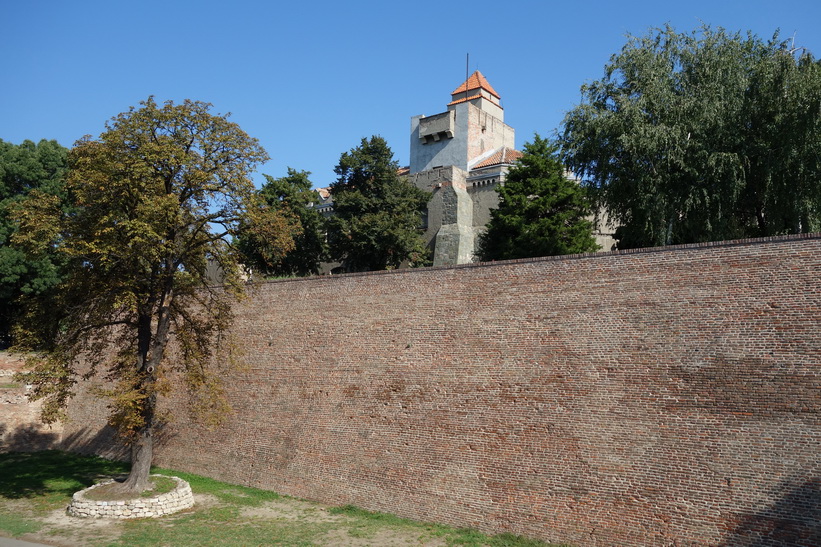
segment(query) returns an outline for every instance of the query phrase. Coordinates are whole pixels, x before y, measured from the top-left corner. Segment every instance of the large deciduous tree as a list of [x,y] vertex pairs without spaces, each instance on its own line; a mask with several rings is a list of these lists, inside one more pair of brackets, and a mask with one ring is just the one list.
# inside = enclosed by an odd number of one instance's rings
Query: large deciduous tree
[[360,146],[342,154],[335,171],[339,178],[329,187],[333,200],[334,213],[328,224],[328,235],[332,258],[341,262],[345,271],[366,271],[396,268],[403,264],[414,266],[426,264],[428,260],[421,229],[422,214],[430,196],[398,175],[398,165],[384,138],[374,136],[369,139],[362,139]]
[[568,254],[597,251],[599,247],[594,239],[590,202],[585,192],[575,180],[570,179],[557,154],[557,147],[536,134],[532,143],[524,144],[523,155],[509,171],[503,185],[497,187],[500,200],[499,207],[491,211],[491,219],[486,230],[480,237],[478,254],[481,260],[497,260]]
[[292,219],[295,225],[294,248],[274,263],[264,253],[260,253],[258,249],[265,246],[265,242],[259,240],[251,234],[245,233],[240,235],[237,246],[243,251],[245,263],[255,271],[261,272],[264,276],[302,276],[319,274],[321,263],[328,260],[328,248],[326,240],[324,217],[312,205],[318,198],[309,177],[311,173],[288,168],[288,176],[276,178],[264,174],[266,181],[259,191],[259,195],[269,207],[280,211],[284,215]]
[[60,280],[61,270],[60,258],[53,248],[47,247],[36,253],[28,252],[11,244],[12,237],[16,231],[16,226],[11,217],[15,208],[20,206],[32,192],[43,193],[56,197],[60,204],[64,204],[63,180],[67,167],[67,150],[55,141],[42,140],[36,144],[29,140],[17,145],[0,140],[0,347],[11,340],[11,326],[22,305],[21,299],[37,298],[46,299]]
[[621,248],[817,231],[821,226],[821,66],[809,52],[775,36],[766,42],[751,34],[742,35],[705,27],[688,34],[678,33],[668,26],[641,37],[630,37],[623,49],[609,60],[604,78],[582,87],[583,102],[567,114],[560,140],[565,164],[584,179],[616,225]]
[[[145,488],[152,459],[154,433],[164,420],[157,408],[157,398],[169,388],[169,372],[177,371],[187,387],[194,415],[217,419],[226,409],[217,374],[209,366],[215,353],[228,351],[225,333],[231,322],[231,300],[243,293],[242,273],[231,242],[241,228],[266,236],[270,254],[288,250],[292,244],[288,221],[258,201],[250,175],[254,166],[268,157],[259,144],[224,116],[210,114],[210,104],[188,101],[159,105],[151,98],[112,119],[98,139],[84,138],[71,149],[66,187],[73,210],[63,215],[54,197],[41,193],[18,212],[17,244],[33,248],[55,245],[69,262],[66,277],[59,287],[60,303],[51,314],[58,323],[46,352],[38,356],[25,381],[33,385],[32,397],[44,400],[43,417],[47,422],[59,419],[80,375],[103,375],[110,383],[100,394],[110,397],[110,422],[131,447],[132,467],[123,489],[131,492]],[[209,261],[218,264],[224,274],[224,287],[213,287],[206,273]],[[170,340],[176,339],[174,360],[169,359],[166,350]]]

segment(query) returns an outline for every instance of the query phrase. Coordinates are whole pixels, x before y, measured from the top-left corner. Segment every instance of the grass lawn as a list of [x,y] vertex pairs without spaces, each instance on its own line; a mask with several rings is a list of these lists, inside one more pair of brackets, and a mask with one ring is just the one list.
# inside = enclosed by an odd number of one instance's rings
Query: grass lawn
[[73,493],[104,479],[127,473],[127,464],[55,451],[45,452],[0,454],[0,535],[57,545],[120,546],[186,546],[209,545],[232,546],[263,545],[381,546],[388,545],[527,547],[545,546],[545,543],[507,534],[488,536],[476,531],[415,522],[386,514],[369,512],[355,507],[328,507],[279,495],[273,492],[233,485],[194,475],[156,468],[152,472],[181,477],[190,483],[196,502],[195,508],[156,519],[115,520],[71,518],[64,512]]

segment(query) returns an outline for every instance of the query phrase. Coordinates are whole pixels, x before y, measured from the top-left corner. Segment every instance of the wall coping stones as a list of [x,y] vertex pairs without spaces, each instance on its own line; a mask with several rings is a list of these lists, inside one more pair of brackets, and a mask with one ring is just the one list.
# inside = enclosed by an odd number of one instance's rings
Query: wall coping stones
[[114,519],[153,518],[174,513],[193,506],[194,500],[190,486],[188,482],[177,477],[153,474],[152,477],[165,477],[173,479],[178,485],[174,490],[153,497],[139,498],[128,500],[105,501],[88,499],[85,495],[90,491],[113,482],[113,479],[102,482],[75,493],[67,510],[67,515],[82,518],[109,518]]
[[475,262],[453,265],[443,265],[413,268],[405,268],[360,272],[352,272],[329,275],[321,275],[252,281],[248,284],[259,286],[284,283],[308,283],[332,279],[392,275],[419,275],[426,272],[456,269],[475,269],[528,263],[561,262],[582,259],[600,260],[618,256],[678,252],[688,250],[708,250],[716,248],[790,243],[796,241],[821,239],[821,232],[813,232],[731,240],[705,242],[619,250],[591,252],[563,255],[481,262]]

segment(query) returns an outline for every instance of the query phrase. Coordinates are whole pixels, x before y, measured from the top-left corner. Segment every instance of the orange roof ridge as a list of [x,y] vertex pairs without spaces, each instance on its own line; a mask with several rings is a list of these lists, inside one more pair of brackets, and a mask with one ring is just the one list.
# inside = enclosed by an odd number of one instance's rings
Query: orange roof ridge
[[454,95],[477,89],[484,89],[490,93],[498,99],[501,99],[500,95],[496,92],[483,75],[477,70],[463,83],[458,88],[451,93]]
[[505,146],[498,149],[485,159],[477,163],[470,168],[471,170],[480,169],[496,165],[508,164],[512,164],[522,157],[523,153],[517,150]]

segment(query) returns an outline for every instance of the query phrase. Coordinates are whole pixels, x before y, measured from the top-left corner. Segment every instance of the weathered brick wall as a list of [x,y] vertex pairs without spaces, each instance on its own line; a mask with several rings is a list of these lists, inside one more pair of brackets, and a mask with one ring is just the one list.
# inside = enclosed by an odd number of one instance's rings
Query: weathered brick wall
[[[351,504],[419,519],[514,533],[583,545],[821,545],[821,237],[811,236],[461,267],[264,283],[239,309],[235,332],[246,352],[246,368],[226,379],[235,412],[224,428],[214,432],[189,427],[179,404],[170,405],[178,420],[156,457],[159,464],[333,504]],[[74,447],[94,437],[104,407],[82,397],[72,409]]]
[[4,351],[0,351],[0,453],[5,452],[27,451],[54,448],[61,441],[62,429],[61,424],[47,425],[42,424],[40,420],[41,405],[28,403],[25,386],[14,379],[14,374],[24,368],[24,359],[17,355]]

